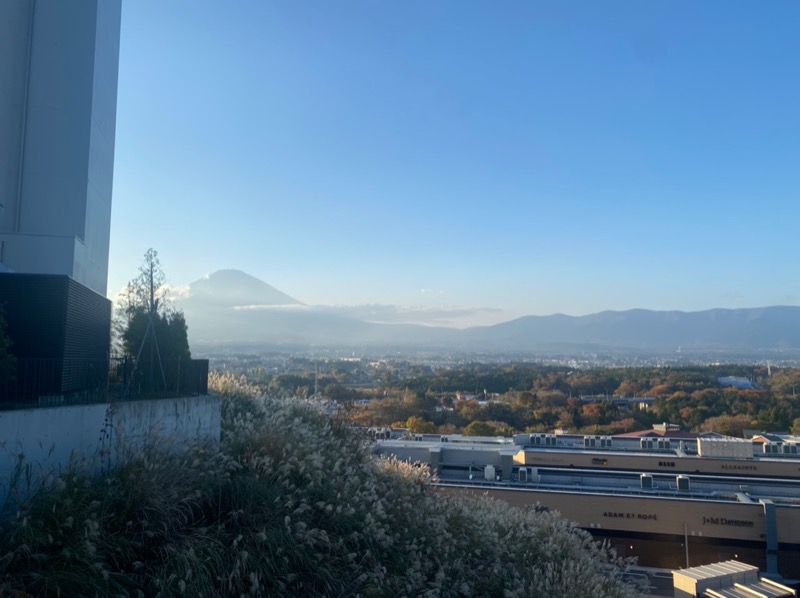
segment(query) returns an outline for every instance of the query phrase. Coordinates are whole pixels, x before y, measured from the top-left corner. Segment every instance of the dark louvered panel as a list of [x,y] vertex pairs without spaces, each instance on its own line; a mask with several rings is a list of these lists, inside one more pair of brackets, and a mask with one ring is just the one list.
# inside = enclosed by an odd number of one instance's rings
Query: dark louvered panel
[[107,378],[110,331],[111,302],[64,275],[0,274],[0,304],[4,305],[9,335],[13,341],[12,352],[18,359],[18,371],[15,379],[0,384],[0,398],[7,400],[21,400],[55,395],[103,386]]
[[63,392],[97,387],[104,383],[108,374],[108,355],[110,340],[111,302],[103,297],[71,279],[68,279],[67,292],[64,345]]
[[65,308],[68,277],[64,276],[21,274],[0,274],[0,304],[4,305],[9,334],[13,341],[12,351],[18,358],[55,359],[63,358],[64,337],[66,313]]

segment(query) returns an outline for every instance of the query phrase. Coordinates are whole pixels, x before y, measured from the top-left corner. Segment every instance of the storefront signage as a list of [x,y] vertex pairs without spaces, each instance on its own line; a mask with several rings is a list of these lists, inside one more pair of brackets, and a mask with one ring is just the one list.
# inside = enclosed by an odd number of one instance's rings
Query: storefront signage
[[722,517],[707,517],[703,516],[703,525],[718,525],[740,527],[754,527],[754,522],[749,520],[734,519],[730,519]]
[[619,512],[608,511],[603,513],[603,517],[607,518],[620,519],[650,520],[654,521],[657,520],[657,515],[653,513],[641,513]]

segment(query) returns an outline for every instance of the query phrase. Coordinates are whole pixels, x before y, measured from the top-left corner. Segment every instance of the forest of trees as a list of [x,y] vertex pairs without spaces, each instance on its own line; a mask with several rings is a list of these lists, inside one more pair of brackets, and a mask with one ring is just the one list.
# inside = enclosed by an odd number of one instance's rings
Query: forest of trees
[[[322,395],[343,405],[354,422],[367,426],[407,427],[414,432],[489,435],[551,430],[557,428],[586,433],[613,434],[650,428],[653,424],[665,421],[681,425],[686,430],[711,431],[740,436],[747,429],[800,432],[800,402],[795,398],[800,386],[800,369],[784,368],[770,371],[765,367],[728,365],[710,366],[572,369],[521,364],[474,364],[434,372],[428,367],[407,371],[405,377],[382,375],[373,388],[353,388],[346,385],[347,376],[328,374],[317,379]],[[264,389],[271,394],[304,394],[315,387],[312,374],[275,376],[263,381]],[[607,397],[647,397],[652,399],[647,409],[617,405]],[[717,380],[725,376],[739,376],[753,381],[753,388],[724,387]]]

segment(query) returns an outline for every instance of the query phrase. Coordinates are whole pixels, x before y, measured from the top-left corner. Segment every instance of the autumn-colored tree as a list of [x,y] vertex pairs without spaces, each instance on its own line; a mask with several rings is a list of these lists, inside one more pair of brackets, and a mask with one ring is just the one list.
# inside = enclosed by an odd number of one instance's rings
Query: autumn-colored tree
[[566,407],[567,405],[568,395],[561,391],[555,390],[550,391],[542,391],[537,394],[539,400],[539,404],[543,407]]
[[716,432],[730,436],[744,437],[744,430],[754,426],[754,422],[751,416],[745,414],[731,415],[723,415],[708,418],[698,426],[697,431],[702,432]]
[[582,418],[585,424],[590,425],[595,425],[600,423],[602,412],[602,405],[599,403],[589,403],[582,406],[581,413]]
[[445,435],[455,434],[458,432],[458,428],[454,424],[450,423],[446,423],[438,427],[436,431],[440,434]]
[[634,431],[640,428],[640,427],[634,418],[629,417],[614,421],[613,421],[606,426],[609,428],[609,434],[619,434]]
[[469,400],[467,401],[461,401],[457,402],[455,408],[463,419],[467,421],[471,421],[480,419],[484,419],[480,416],[481,406],[477,400]]
[[777,370],[769,380],[769,386],[775,395],[781,395],[794,397],[800,394],[800,369],[790,368]]
[[623,380],[619,387],[615,390],[614,394],[621,397],[630,397],[635,396],[639,393],[640,389],[639,385],[635,381],[629,380]]
[[481,421],[473,421],[464,428],[464,435],[469,436],[496,436],[496,429],[489,423]]
[[406,420],[405,426],[410,432],[420,434],[433,434],[437,432],[436,425],[417,416],[411,416]]
[[656,397],[667,395],[672,393],[673,391],[672,387],[666,384],[660,384],[653,387],[649,390],[648,395]]

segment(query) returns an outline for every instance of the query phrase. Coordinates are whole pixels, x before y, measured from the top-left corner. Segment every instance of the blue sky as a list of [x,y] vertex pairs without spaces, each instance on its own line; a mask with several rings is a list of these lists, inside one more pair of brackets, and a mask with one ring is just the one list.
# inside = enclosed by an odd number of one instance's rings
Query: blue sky
[[184,285],[220,268],[240,268],[308,304],[412,306],[459,310],[461,324],[497,321],[524,314],[585,313],[634,308],[694,310],[799,303],[797,223],[800,215],[800,4],[793,0],[749,1],[504,2],[440,1],[266,2],[262,0],[126,0],[123,6],[109,290],[112,294],[134,275],[147,247],[156,247],[171,284]]

